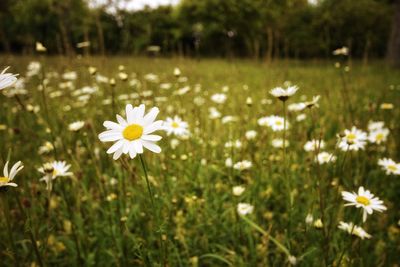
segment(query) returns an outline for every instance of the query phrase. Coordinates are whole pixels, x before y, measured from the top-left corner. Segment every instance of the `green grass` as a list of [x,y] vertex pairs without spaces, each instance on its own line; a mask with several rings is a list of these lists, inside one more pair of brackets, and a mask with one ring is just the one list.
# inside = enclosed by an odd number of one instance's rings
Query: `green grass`
[[[392,266],[400,261],[399,197],[400,181],[398,176],[386,175],[377,164],[378,159],[388,157],[400,162],[400,133],[399,118],[400,72],[377,62],[365,67],[354,61],[349,72],[334,67],[334,62],[277,62],[269,64],[246,61],[155,59],[125,57],[68,59],[51,57],[34,59],[42,62],[44,73],[78,71],[78,78],[74,83],[76,89],[96,84],[86,68],[94,65],[102,75],[116,78],[117,83],[114,89],[108,84],[99,84],[99,91],[84,105],[72,93],[76,90],[60,89],[61,77],[50,78],[43,93],[37,87],[44,82],[40,74],[26,82],[27,94],[19,96],[20,101],[0,95],[2,108],[0,115],[1,157],[2,168],[9,155],[11,164],[21,160],[26,167],[16,177],[17,188],[0,189],[2,211],[9,204],[9,216],[0,216],[0,234],[1,266],[27,266],[38,262],[30,237],[32,233],[45,266],[205,266],[283,266],[288,264],[285,249],[298,258],[301,266],[316,266],[345,264],[349,266]],[[115,162],[106,152],[110,144],[99,142],[98,134],[106,129],[101,125],[107,120],[116,121],[112,105],[103,105],[102,100],[111,99],[113,89],[115,93],[115,111],[122,115],[126,104],[138,105],[144,102],[148,111],[152,106],[160,107],[159,120],[178,115],[188,122],[191,133],[189,140],[182,140],[174,150],[170,140],[179,138],[160,132],[163,138],[159,143],[163,150],[159,155],[145,150],[143,155],[148,167],[150,184],[155,196],[155,208],[152,207],[139,157],[132,160],[125,156]],[[270,89],[282,85],[287,80],[301,87],[287,104],[311,99],[315,95],[322,95],[317,109],[305,110],[306,120],[296,122],[297,112],[289,112],[287,163],[283,162],[282,150],[271,146],[272,139],[282,137],[282,133],[258,125],[257,121],[261,116],[276,115],[283,116],[282,104],[268,93]],[[380,146],[368,144],[364,151],[344,152],[336,149],[337,135],[354,125],[366,131],[369,120],[383,121],[391,131],[387,141]],[[384,201],[388,211],[369,215],[365,224],[359,222],[360,209],[344,206],[340,191],[355,191],[362,185]],[[55,178],[52,193],[48,192],[37,168],[56,159],[68,161],[74,176]],[[319,166],[314,163],[314,154],[303,150],[305,142],[314,138],[322,138],[327,143],[324,150],[337,155],[337,162]],[[362,240],[336,228],[339,221],[356,222],[372,235],[371,239]],[[0,66],[11,65],[10,71],[24,76],[30,57],[2,57]],[[221,114],[237,116],[239,121],[226,124],[209,118],[209,107],[217,107]],[[240,172],[224,165],[229,156],[233,161],[250,160],[254,164],[250,169]],[[131,81],[135,75],[141,86],[135,87],[117,79],[118,65],[124,65]],[[238,202],[254,204],[254,212],[243,219],[235,212]],[[224,85],[229,87],[226,104],[215,104],[210,99],[212,94],[221,92]],[[318,220],[324,213],[323,229],[318,229],[304,222],[309,212]],[[85,127],[77,133],[68,131],[68,124],[78,120],[86,121]],[[37,150],[47,141],[55,144],[56,150],[40,155]],[[239,197],[232,195],[232,186],[244,185],[247,190]],[[226,149],[224,143],[240,139],[242,147],[238,149]],[[176,66],[189,81],[179,83],[173,75]],[[160,82],[152,83],[142,78],[148,73],[158,74]],[[244,133],[249,130],[257,130],[256,140],[248,141]],[[121,101],[118,95],[138,93],[140,97]],[[173,93],[186,85],[192,89],[182,96]],[[380,103],[394,103],[394,110],[381,110]],[[171,90],[160,89],[158,83],[172,83]],[[204,105],[194,105],[194,98],[204,97]],[[29,105],[41,107],[36,113],[26,110]],[[246,97],[252,97],[253,105],[246,105]],[[114,178],[119,182],[113,186],[110,178]],[[52,97],[59,90],[63,96]],[[264,99],[270,99],[271,103],[266,105]],[[288,181],[293,192],[288,192]],[[320,199],[324,204],[321,211]]]

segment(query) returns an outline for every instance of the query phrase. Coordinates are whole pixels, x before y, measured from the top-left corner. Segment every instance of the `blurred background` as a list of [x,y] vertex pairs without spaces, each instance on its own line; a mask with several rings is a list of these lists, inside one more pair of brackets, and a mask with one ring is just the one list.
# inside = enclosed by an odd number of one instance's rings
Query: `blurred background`
[[350,56],[362,60],[365,64],[369,59],[384,58],[393,64],[400,61],[400,0],[195,0],[9,0],[0,0],[0,53],[34,54],[36,42],[40,42],[47,50],[48,54],[72,56],[77,55],[109,55],[118,54],[164,56],[199,57],[248,58],[268,61],[285,58],[303,59],[332,57],[332,51],[343,46],[348,47]]

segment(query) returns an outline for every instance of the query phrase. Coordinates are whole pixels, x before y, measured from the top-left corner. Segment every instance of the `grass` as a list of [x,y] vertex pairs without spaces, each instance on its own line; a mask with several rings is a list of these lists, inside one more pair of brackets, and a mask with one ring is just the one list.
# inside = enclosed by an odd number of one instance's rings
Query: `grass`
[[[25,83],[27,94],[11,98],[0,95],[3,110],[0,115],[1,157],[3,165],[10,158],[11,163],[21,160],[26,167],[15,178],[18,188],[0,188],[1,203],[6,216],[1,217],[0,247],[3,266],[39,266],[39,257],[45,266],[288,266],[288,254],[295,256],[301,266],[339,265],[358,266],[390,266],[400,261],[399,197],[400,183],[397,176],[385,174],[377,164],[378,159],[387,157],[400,162],[400,138],[399,115],[400,73],[377,61],[365,67],[354,61],[348,72],[333,66],[333,62],[277,62],[269,64],[244,61],[158,59],[121,57],[69,59],[53,57],[42,58],[2,57],[0,66],[12,66],[11,71],[24,76],[28,63],[33,59],[42,62],[42,72]],[[152,206],[140,158],[123,157],[115,162],[106,152],[110,144],[101,143],[97,135],[105,129],[102,125],[105,120],[115,121],[115,112],[122,114],[127,102],[136,105],[145,103],[148,111],[153,105],[160,108],[159,120],[178,115],[188,122],[192,134],[187,141],[161,133],[163,138],[159,143],[163,150],[159,155],[146,150],[143,155],[155,200]],[[288,112],[290,127],[287,132],[287,163],[283,163],[283,149],[271,147],[271,140],[282,137],[282,133],[258,125],[257,121],[261,116],[274,115],[283,116],[282,104],[267,92],[289,80],[301,88],[287,104],[311,99],[315,95],[321,95],[319,108],[303,111],[307,119],[297,122],[297,112]],[[366,131],[369,120],[383,121],[391,131],[387,141],[381,145],[368,144],[363,151],[347,152],[336,149],[337,135],[354,125]],[[374,212],[363,225],[359,219],[360,209],[344,206],[340,191],[355,191],[362,185],[383,200],[388,209],[385,213]],[[50,193],[37,170],[44,163],[62,159],[71,165],[72,177],[59,177],[54,180],[53,189]],[[108,84],[98,84],[99,90],[86,102],[74,95],[75,90],[97,83],[86,69],[94,65],[103,76],[116,77],[115,89]],[[313,153],[304,151],[303,146],[308,140],[320,138],[326,142],[325,150],[338,156],[336,162],[323,165],[315,164]],[[362,240],[337,228],[339,221],[356,222],[372,235],[371,239]],[[53,77],[44,82],[42,76],[51,73],[61,74],[66,71],[76,71],[78,76],[71,89],[60,89],[61,77]],[[209,107],[216,107],[223,116],[237,116],[237,121],[223,124],[221,119],[209,119]],[[235,162],[249,160],[253,164],[249,170],[239,171],[225,165],[227,157]],[[243,218],[235,210],[239,202],[254,204],[254,212]],[[225,85],[228,98],[225,104],[215,104],[210,99],[212,94],[222,92]],[[79,132],[68,131],[68,124],[78,120],[85,120],[85,127]],[[304,222],[308,213],[316,220],[323,217],[323,225],[320,229]],[[126,83],[117,79],[118,65],[123,65],[130,76]],[[38,150],[46,141],[55,144],[55,150],[40,154]],[[187,81],[179,83],[173,74],[174,67],[179,67]],[[247,190],[240,196],[232,195],[232,186],[243,185]],[[147,82],[143,76],[149,73],[158,74],[159,82]],[[225,148],[226,141],[242,141],[241,148]],[[258,134],[254,140],[246,140],[245,133],[249,130],[256,130]],[[388,110],[380,109],[381,103],[393,103],[395,108]],[[175,93],[185,85],[192,89],[183,95]],[[172,83],[171,90],[160,89],[160,83]],[[286,171],[292,192],[288,192],[284,175]],[[111,100],[114,91],[114,112],[111,103],[103,104],[103,100]],[[180,142],[175,149],[171,144],[176,139]],[[245,104],[248,96],[252,98],[252,105]],[[128,84],[135,78],[140,86]],[[32,239],[36,241],[38,252],[34,250]],[[128,96],[133,93],[139,93],[135,99]],[[288,208],[289,195],[293,206]]]

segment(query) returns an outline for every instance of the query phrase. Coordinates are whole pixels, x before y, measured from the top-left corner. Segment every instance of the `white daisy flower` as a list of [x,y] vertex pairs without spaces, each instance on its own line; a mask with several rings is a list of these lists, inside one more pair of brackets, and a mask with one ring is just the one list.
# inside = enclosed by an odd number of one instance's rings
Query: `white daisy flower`
[[221,93],[216,93],[218,94],[214,94],[211,96],[211,100],[216,103],[219,104],[223,104],[227,100],[227,96],[225,94]]
[[296,116],[296,121],[298,122],[302,121],[306,119],[306,114],[303,113]]
[[66,177],[71,176],[74,174],[72,172],[68,172],[69,168],[70,169],[71,165],[66,163],[65,161],[54,161],[50,163],[46,163],[37,170],[44,175],[40,180],[46,182],[47,188],[47,190],[51,191],[52,189],[52,181],[58,177]]
[[257,134],[258,133],[254,130],[248,130],[250,131],[246,131],[245,136],[247,140],[252,140],[256,138]]
[[188,123],[183,121],[182,120],[179,116],[176,116],[173,118],[168,117],[164,122],[163,125],[164,130],[166,131],[168,135],[174,134],[178,136],[186,135],[189,133],[188,128]]
[[317,156],[317,162],[321,165],[326,163],[335,162],[337,158],[337,157],[330,153],[326,152],[319,152]]
[[217,119],[221,117],[221,113],[214,107],[210,107],[209,110],[209,118],[212,119]]
[[288,106],[288,110],[291,111],[296,112],[301,111],[306,107],[304,103],[300,102],[302,103],[293,103],[289,105]]
[[235,186],[232,188],[232,192],[234,196],[239,196],[243,194],[245,190],[245,187],[240,185],[241,186]]
[[145,115],[145,106],[143,103],[138,107],[133,108],[131,104],[126,105],[126,120],[119,115],[116,115],[118,123],[110,121],[105,121],[103,124],[108,130],[99,134],[99,139],[103,142],[115,142],[107,151],[108,155],[114,153],[113,158],[115,160],[119,158],[123,154],[129,154],[130,158],[135,158],[137,154],[143,154],[143,147],[155,153],[161,153],[161,148],[155,143],[161,139],[161,136],[150,134],[155,131],[162,130],[163,120],[154,121],[159,112],[159,109],[155,107],[150,110],[150,112]]
[[368,140],[372,143],[381,144],[382,142],[386,142],[388,136],[390,131],[386,128],[380,128],[382,129],[377,129],[370,132],[368,136]]
[[333,51],[333,55],[340,55],[347,56],[349,52],[349,49],[347,47],[343,46],[342,48],[339,48]]
[[344,200],[349,202],[351,202],[344,205],[347,206],[354,206],[357,208],[362,208],[363,210],[363,222],[365,222],[367,218],[367,214],[372,214],[374,210],[381,212],[387,209],[383,204],[383,201],[379,200],[379,198],[374,196],[369,190],[364,190],[364,187],[360,186],[358,190],[358,193],[352,192],[352,193],[344,191],[342,192],[342,196]]
[[74,122],[68,125],[69,132],[70,131],[76,132],[78,131],[84,127],[85,123],[84,121],[78,121]]
[[289,128],[289,124],[286,120],[286,123],[285,122],[284,118],[279,116],[270,116],[269,123],[269,125],[267,126],[271,127],[272,130],[276,132],[276,131],[280,131],[284,130],[284,125],[286,124],[286,130],[287,129]]
[[279,99],[282,101],[286,101],[289,97],[295,94],[299,88],[296,86],[289,86],[285,89],[281,87],[277,87],[270,90],[270,94]]
[[313,96],[313,99],[310,101],[305,102],[304,104],[306,108],[311,108],[316,107],[318,108],[319,106],[318,101],[319,103],[320,95],[316,95],[318,96]]
[[35,76],[38,75],[41,69],[41,65],[40,63],[36,61],[31,61],[33,62],[30,62],[27,68],[27,71],[26,76],[29,77]]
[[251,205],[247,203],[238,203],[237,207],[237,211],[239,215],[243,215],[241,216],[247,215],[252,213],[254,209],[254,206]]
[[368,126],[368,130],[371,132],[378,130],[381,130],[384,126],[384,122],[382,121],[369,121]]
[[[283,139],[277,138],[275,140],[274,138],[271,142],[271,145],[275,148],[283,148]],[[289,146],[289,142],[290,141],[286,140],[285,145],[285,147],[288,147]]]
[[3,187],[9,186],[13,187],[17,187],[18,186],[16,183],[12,182],[18,172],[22,170],[24,167],[21,161],[19,161],[12,166],[9,172],[8,167],[9,162],[7,161],[4,167],[3,171],[3,175],[4,176],[0,177],[0,188]]
[[400,175],[400,163],[397,163],[391,159],[388,158],[378,159],[378,165],[382,167],[385,171],[387,175],[391,175],[392,174],[396,175]]
[[181,73],[180,69],[176,67],[176,69],[175,67],[173,73],[175,77],[179,77],[181,74]]
[[345,231],[350,234],[360,237],[362,239],[368,238],[367,239],[373,237],[365,231],[362,227],[355,225],[352,222],[348,223],[341,221],[340,220],[338,227],[340,229]]
[[7,71],[9,67],[6,67],[0,74],[0,90],[4,89],[8,87],[12,86],[16,83],[18,79],[16,78],[17,74],[7,73],[5,72]]
[[252,162],[247,160],[243,160],[243,161],[238,162],[233,165],[233,168],[240,171],[246,170],[251,168],[252,166]]
[[242,142],[240,140],[237,140],[233,141],[229,141],[225,143],[224,147],[227,148],[233,148],[231,147],[237,148],[241,148],[242,146]]
[[313,139],[313,140],[306,142],[306,144],[304,146],[304,150],[308,152],[310,152],[320,150],[324,148],[325,146],[325,142],[322,140],[317,140]]
[[353,126],[351,130],[346,129],[344,132],[344,137],[340,139],[339,144],[339,148],[344,151],[351,150],[357,151],[361,149],[361,150],[365,148],[367,137],[367,133],[358,129],[354,126]]

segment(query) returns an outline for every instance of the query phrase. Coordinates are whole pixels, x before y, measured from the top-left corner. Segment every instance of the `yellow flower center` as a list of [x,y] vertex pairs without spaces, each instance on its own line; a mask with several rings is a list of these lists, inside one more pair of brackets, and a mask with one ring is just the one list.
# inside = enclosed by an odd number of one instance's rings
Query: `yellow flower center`
[[378,133],[376,136],[376,140],[378,141],[382,141],[384,137],[385,136],[381,133]]
[[178,128],[179,126],[180,125],[176,122],[172,122],[172,127],[174,128]]
[[276,121],[275,124],[279,126],[284,124],[281,122],[283,121]]
[[387,168],[392,171],[393,171],[393,172],[397,170],[397,169],[396,165],[388,165]]
[[9,182],[11,180],[7,177],[0,177],[0,184],[5,184]]
[[350,142],[352,142],[356,139],[356,135],[353,133],[349,133],[347,136],[347,140]]
[[370,204],[370,200],[367,198],[363,196],[357,196],[356,199],[357,202],[364,205],[364,206],[368,206]]
[[123,130],[123,137],[128,140],[131,141],[138,139],[142,136],[143,132],[143,127],[140,125],[136,124],[132,124],[128,126]]

